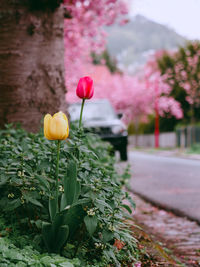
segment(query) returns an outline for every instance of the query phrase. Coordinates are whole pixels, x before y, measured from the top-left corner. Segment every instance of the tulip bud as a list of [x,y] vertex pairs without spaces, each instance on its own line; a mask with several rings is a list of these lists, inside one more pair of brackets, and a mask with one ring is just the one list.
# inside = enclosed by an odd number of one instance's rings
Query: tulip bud
[[46,114],[44,118],[44,136],[49,140],[63,140],[67,138],[69,134],[69,129],[68,120],[66,116],[63,112],[59,112],[53,115],[53,118],[50,114]]
[[77,96],[82,99],[88,99],[92,98],[93,94],[94,94],[93,81],[90,77],[86,76],[87,77],[80,78],[76,91]]

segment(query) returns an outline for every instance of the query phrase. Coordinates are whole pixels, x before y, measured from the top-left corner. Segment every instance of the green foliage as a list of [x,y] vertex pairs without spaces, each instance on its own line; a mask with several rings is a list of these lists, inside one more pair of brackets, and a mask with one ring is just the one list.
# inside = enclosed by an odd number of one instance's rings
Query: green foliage
[[[159,117],[159,128],[160,132],[171,132],[175,130],[175,126],[181,120],[178,120],[174,117],[169,118]],[[155,129],[155,117],[153,116],[149,116],[149,120],[148,123],[140,123],[138,129],[138,134],[150,134],[154,133]],[[134,124],[135,123],[131,122],[128,127],[128,134],[131,135],[135,134],[136,133]]]
[[67,172],[65,177],[64,175],[64,194],[62,194],[62,206],[61,210],[63,210],[69,205],[75,204],[77,200],[78,200],[80,192],[80,183],[81,182],[77,181],[77,164],[73,161],[69,161],[67,168]]
[[30,266],[35,267],[70,267],[81,266],[80,261],[77,259],[69,260],[65,258],[58,255],[52,254],[45,254],[47,253],[40,254],[37,250],[33,249],[31,245],[28,245],[21,249],[12,244],[7,238],[4,238],[0,237],[0,266],[3,267],[26,267]]
[[[189,120],[189,114],[190,106],[188,102],[186,101],[186,97],[187,95],[185,90],[181,87],[177,81],[175,81],[175,82],[172,89],[171,94],[175,99],[175,100],[179,101],[183,110],[184,114],[184,120],[188,122]],[[174,69],[176,64],[176,59],[169,55],[170,54],[165,53],[158,61],[159,70],[160,69],[162,74],[165,74],[169,69],[172,70],[173,74],[173,79],[177,79],[175,77],[175,73]],[[175,125],[180,121],[176,120]]]
[[101,54],[100,55],[98,54],[92,53],[91,55],[93,60],[93,64],[98,65],[102,64],[102,61],[105,61],[105,65],[107,66],[111,73],[114,73],[118,71],[119,73],[118,67],[117,69],[117,64],[116,60],[112,57],[110,55],[108,51],[106,50]]
[[188,149],[187,153],[191,154],[189,153],[194,154],[200,154],[200,143],[199,143],[192,145],[190,149],[189,147],[189,151]]
[[136,131],[135,127],[134,122],[130,122],[128,126],[128,133],[129,135],[140,134],[149,134],[154,132],[155,126],[155,120],[154,116],[149,116],[148,123],[139,123],[137,131]]
[[[110,145],[101,141],[97,136],[90,134],[85,135],[75,127],[70,130],[70,140],[61,142],[59,181],[59,212],[56,213],[56,205],[52,192],[55,187],[56,149],[55,142],[46,140],[41,133],[37,134],[30,134],[21,129],[14,129],[8,125],[6,129],[0,132],[0,207],[7,224],[14,221],[19,225],[20,235],[28,233],[33,247],[42,252],[46,251],[41,237],[43,232],[45,243],[49,251],[59,252],[67,258],[79,257],[82,266],[106,266],[110,264],[118,265],[124,261],[131,263],[136,261],[138,257],[137,242],[134,238],[128,224],[129,216],[126,210],[130,212],[129,207],[123,204],[123,200],[128,198],[128,193],[121,190],[128,173],[120,175],[114,169],[115,160],[109,154]],[[120,240],[126,244],[119,252],[113,245],[116,239]],[[59,242],[57,249],[53,246]]]
[[[200,101],[199,94],[200,87],[199,83],[200,71],[200,42],[188,42],[184,47],[180,47],[176,53],[172,54],[166,52],[162,57],[158,59],[158,66],[162,74],[168,74],[168,77],[166,81],[172,88],[171,94],[176,100],[180,102],[184,113],[184,117],[181,123],[189,123],[193,120],[194,121],[199,121],[200,113],[199,105]],[[192,89],[187,92],[184,88],[184,84],[188,83]],[[187,95],[194,100],[190,104],[187,100]],[[173,122],[174,128],[179,121],[174,120]],[[184,75],[181,73],[185,73]]]
[[19,225],[18,221],[15,221],[15,216],[11,216],[13,220],[10,225],[8,222],[1,214],[0,219],[0,266],[10,267],[15,266],[24,267],[22,266],[44,267],[42,266],[48,267],[46,266],[52,267],[52,266],[56,267],[60,267],[64,266],[69,267],[75,267],[82,266],[80,262],[77,258],[72,259],[68,259],[55,254],[42,253],[40,248],[36,246],[38,235],[34,235],[29,232],[25,231],[23,232]]

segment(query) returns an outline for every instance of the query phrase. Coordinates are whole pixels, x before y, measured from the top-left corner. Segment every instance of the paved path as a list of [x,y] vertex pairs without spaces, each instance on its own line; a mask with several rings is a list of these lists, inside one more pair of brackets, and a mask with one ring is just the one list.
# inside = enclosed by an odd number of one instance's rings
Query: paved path
[[131,165],[133,176],[131,180],[131,188],[136,192],[160,206],[180,213],[187,216],[192,219],[197,220],[200,224],[200,161],[196,160],[173,157],[169,157],[158,155],[153,155],[146,153],[133,151],[135,152],[129,152],[129,161]]
[[[200,226],[196,223],[175,215],[173,213],[164,211],[153,206],[149,203],[144,201],[139,197],[135,195],[131,195],[136,204],[136,209],[133,217],[136,223],[140,225],[144,231],[144,233],[150,235],[151,247],[154,247],[154,251],[158,251],[161,257],[156,261],[157,265],[146,265],[149,266],[174,266],[183,266],[177,263],[171,263],[171,260],[175,255],[178,260],[184,264],[189,267],[196,267],[200,266]],[[170,259],[163,253],[164,251]],[[171,249],[166,251],[164,248]],[[166,260],[163,263],[163,257]],[[170,251],[174,252],[171,255]]]

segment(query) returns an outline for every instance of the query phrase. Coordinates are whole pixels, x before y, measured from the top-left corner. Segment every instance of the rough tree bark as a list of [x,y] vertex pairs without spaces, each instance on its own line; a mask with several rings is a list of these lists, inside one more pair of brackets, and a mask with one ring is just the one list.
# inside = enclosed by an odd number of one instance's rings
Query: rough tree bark
[[56,112],[60,109],[64,109],[65,95],[66,91],[64,77],[64,51],[63,28],[63,10],[62,6],[54,10],[31,11],[27,0],[1,0],[0,9],[0,128],[6,123],[20,122],[25,129],[32,131],[38,131],[43,114]]

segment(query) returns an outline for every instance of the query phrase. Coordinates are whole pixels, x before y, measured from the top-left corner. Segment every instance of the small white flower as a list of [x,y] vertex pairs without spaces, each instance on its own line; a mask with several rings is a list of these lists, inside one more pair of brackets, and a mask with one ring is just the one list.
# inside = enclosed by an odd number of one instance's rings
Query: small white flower
[[116,229],[113,225],[109,225],[108,229],[112,232],[116,231]]
[[23,196],[21,198],[21,203],[24,204],[25,202]]
[[20,177],[24,177],[25,173],[25,171],[23,169],[22,171],[18,171],[17,175]]
[[37,189],[35,187],[31,187],[30,190],[31,191],[35,191]]
[[64,189],[62,185],[59,186],[59,191],[62,192],[64,192]]
[[11,194],[8,194],[8,198],[14,198],[14,194],[13,193],[9,193]]
[[94,216],[95,214],[95,210],[93,209],[89,209],[87,212],[88,215],[90,216]]

